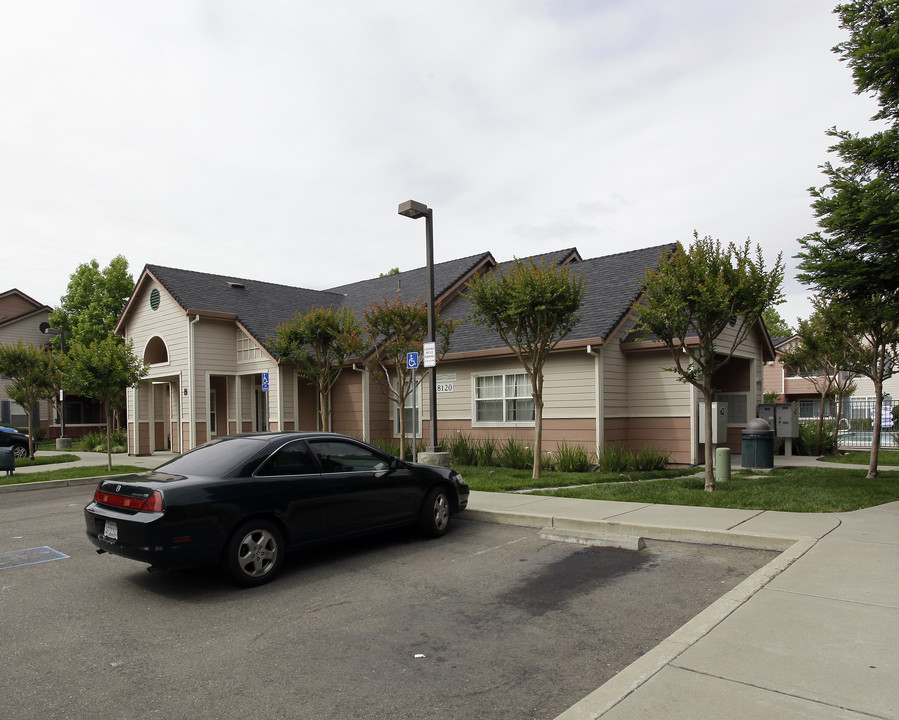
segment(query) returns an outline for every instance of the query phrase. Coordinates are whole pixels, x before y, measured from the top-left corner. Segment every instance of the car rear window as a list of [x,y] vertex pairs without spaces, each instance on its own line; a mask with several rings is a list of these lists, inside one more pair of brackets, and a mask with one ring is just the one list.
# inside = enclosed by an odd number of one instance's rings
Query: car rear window
[[244,437],[210,442],[160,466],[156,471],[179,475],[222,476],[227,474],[244,463],[263,448],[267,442],[264,438]]

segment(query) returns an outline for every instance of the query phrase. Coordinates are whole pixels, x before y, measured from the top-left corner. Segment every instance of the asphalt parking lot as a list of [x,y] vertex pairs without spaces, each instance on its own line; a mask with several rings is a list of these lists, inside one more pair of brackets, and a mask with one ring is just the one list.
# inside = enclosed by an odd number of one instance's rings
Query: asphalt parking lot
[[[148,574],[142,564],[95,552],[84,536],[81,510],[93,491],[85,486],[0,495],[0,659],[3,676],[0,698],[5,717],[20,719],[93,717],[389,719],[552,718],[607,680],[774,556],[766,551],[652,542],[642,552],[588,548],[540,539],[536,529],[458,520],[445,538],[427,542],[408,532],[395,532],[360,542],[307,552],[292,558],[276,582],[254,590],[236,590],[212,570]],[[22,552],[47,547],[64,556],[53,560],[47,551]],[[46,561],[16,565],[15,559]]]

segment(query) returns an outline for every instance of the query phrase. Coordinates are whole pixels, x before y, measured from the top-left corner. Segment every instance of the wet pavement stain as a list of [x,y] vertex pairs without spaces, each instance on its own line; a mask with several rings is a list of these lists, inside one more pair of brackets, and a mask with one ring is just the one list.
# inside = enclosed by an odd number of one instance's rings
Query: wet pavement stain
[[534,616],[541,616],[566,604],[573,600],[638,569],[656,559],[649,553],[612,548],[585,548],[550,564],[525,579],[523,583],[498,597],[500,603],[517,607]]

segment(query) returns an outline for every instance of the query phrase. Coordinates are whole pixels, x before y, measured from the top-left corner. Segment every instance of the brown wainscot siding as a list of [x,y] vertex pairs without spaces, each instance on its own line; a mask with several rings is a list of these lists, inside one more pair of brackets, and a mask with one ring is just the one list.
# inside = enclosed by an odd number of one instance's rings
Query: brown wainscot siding
[[[639,417],[630,419],[618,418],[616,422],[606,420],[606,442],[620,442],[623,446],[633,450],[639,450],[646,446],[663,453],[671,453],[669,460],[670,464],[689,465],[691,461],[690,420],[685,417]],[[627,427],[622,427],[621,421],[627,422]]]

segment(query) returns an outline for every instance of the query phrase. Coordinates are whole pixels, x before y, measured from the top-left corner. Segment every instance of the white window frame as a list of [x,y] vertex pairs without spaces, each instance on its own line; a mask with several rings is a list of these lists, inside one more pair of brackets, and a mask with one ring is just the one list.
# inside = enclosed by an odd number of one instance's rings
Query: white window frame
[[[472,375],[472,426],[487,427],[535,427],[535,405],[531,390],[530,379],[526,372],[512,371],[506,372],[483,373]],[[479,402],[501,402],[502,412],[502,419],[479,420]],[[531,420],[517,420],[509,419],[513,403],[525,401],[531,404]],[[480,381],[487,378],[498,379],[498,384],[494,383],[494,389],[498,389],[501,393],[494,396],[479,396],[481,389],[479,385]],[[524,390],[523,394],[510,393],[510,378],[515,378],[511,387],[518,387]]]

